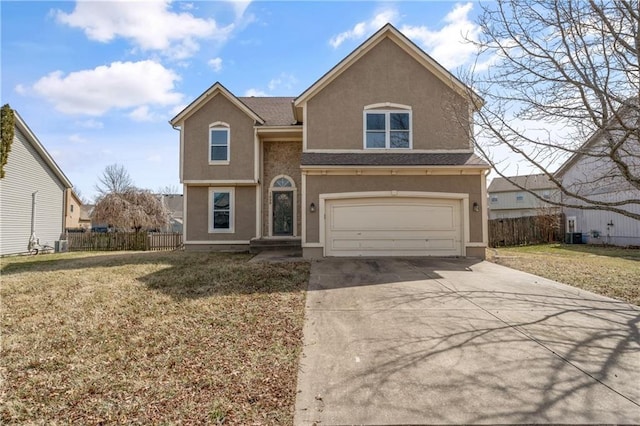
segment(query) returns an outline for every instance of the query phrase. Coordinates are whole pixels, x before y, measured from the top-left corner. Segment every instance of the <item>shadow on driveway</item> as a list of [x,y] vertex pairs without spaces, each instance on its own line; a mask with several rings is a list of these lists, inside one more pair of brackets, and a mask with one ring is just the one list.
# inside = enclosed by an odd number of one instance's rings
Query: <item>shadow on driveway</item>
[[295,424],[359,424],[584,423],[640,424],[640,335],[638,331],[640,308],[525,273],[490,263],[463,259],[406,259],[328,259],[313,263],[307,299],[304,349],[298,381]]

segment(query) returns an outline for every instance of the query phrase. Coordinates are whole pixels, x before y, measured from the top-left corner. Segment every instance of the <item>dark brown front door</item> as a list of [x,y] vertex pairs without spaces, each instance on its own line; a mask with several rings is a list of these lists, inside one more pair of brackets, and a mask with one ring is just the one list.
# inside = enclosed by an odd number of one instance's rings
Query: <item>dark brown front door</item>
[[273,210],[273,214],[272,219],[273,223],[272,230],[274,236],[293,236],[293,191],[284,191],[280,192],[274,191],[272,196]]

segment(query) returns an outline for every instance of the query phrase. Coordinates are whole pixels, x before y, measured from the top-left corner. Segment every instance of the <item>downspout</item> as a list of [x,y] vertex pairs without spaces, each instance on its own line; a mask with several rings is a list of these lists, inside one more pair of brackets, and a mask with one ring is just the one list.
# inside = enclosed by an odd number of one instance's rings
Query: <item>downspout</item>
[[31,227],[31,234],[28,245],[28,250],[31,251],[35,247],[39,246],[39,242],[35,232],[36,228],[36,219],[37,197],[38,191],[32,192],[32,204]]

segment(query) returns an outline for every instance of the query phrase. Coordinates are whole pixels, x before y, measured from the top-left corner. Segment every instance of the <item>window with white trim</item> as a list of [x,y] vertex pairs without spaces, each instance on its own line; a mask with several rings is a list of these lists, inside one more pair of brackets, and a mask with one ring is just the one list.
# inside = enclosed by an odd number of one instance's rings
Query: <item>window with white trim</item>
[[220,122],[210,125],[209,130],[209,163],[223,163],[228,164],[230,156],[230,127],[225,123],[218,123]]
[[411,116],[411,111],[403,110],[369,110],[364,112],[364,147],[367,149],[410,149],[412,145]]
[[211,188],[209,191],[209,233],[234,233],[234,188]]
[[524,202],[524,193],[520,193],[516,194],[516,202],[520,203]]

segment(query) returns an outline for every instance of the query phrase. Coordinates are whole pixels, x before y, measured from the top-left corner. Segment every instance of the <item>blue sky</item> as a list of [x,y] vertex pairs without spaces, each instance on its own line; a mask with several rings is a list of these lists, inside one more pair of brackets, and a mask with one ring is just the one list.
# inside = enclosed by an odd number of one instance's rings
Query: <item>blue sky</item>
[[218,80],[237,96],[297,96],[384,24],[391,22],[443,65],[455,73],[473,59],[473,49],[462,41],[463,33],[474,38],[479,31],[474,21],[480,11],[478,3],[452,2],[350,2],[192,1],[182,2],[85,1],[71,2],[1,1],[1,102],[17,110],[85,199],[95,195],[94,185],[105,166],[115,163],[124,165],[137,186],[154,190],[168,186],[180,187],[178,175],[178,134],[167,121]]

